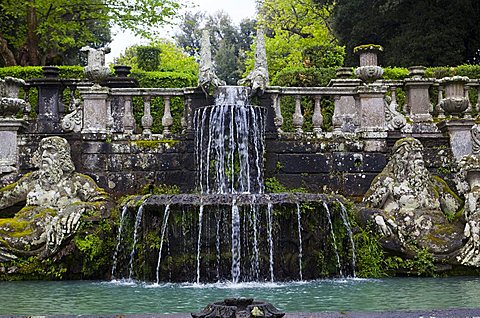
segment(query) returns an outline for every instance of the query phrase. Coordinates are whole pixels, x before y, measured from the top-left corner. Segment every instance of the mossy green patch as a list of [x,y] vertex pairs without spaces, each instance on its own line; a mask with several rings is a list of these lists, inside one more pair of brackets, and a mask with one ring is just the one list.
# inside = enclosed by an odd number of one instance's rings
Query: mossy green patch
[[141,140],[133,141],[133,142],[137,147],[147,149],[156,149],[160,147],[161,145],[165,145],[172,146],[180,142],[179,140],[167,139],[163,139],[159,140]]

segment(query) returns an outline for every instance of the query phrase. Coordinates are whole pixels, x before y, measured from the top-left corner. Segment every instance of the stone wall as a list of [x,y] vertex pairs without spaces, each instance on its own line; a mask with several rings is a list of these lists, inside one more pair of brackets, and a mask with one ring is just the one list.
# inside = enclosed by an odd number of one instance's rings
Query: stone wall
[[[265,166],[265,178],[274,178],[288,189],[303,188],[314,193],[338,193],[350,198],[358,200],[362,198],[375,176],[379,174],[385,166],[392,146],[401,136],[390,136],[387,140],[387,146],[380,151],[364,151],[360,140],[352,138],[336,137],[329,135],[323,138],[301,137],[292,134],[279,137],[270,136],[266,141]],[[133,140],[121,139],[107,140],[82,138],[77,134],[63,134],[72,147],[72,157],[78,171],[91,176],[105,190],[115,195],[134,194],[147,185],[176,185],[184,192],[195,192],[197,175],[195,163],[194,142],[190,135],[156,140]],[[432,173],[450,179],[453,161],[448,139],[439,134],[425,137],[416,136],[425,147],[424,155],[427,167]],[[30,159],[40,140],[47,135],[33,134],[22,134],[19,151],[20,173],[25,173],[33,169]]]

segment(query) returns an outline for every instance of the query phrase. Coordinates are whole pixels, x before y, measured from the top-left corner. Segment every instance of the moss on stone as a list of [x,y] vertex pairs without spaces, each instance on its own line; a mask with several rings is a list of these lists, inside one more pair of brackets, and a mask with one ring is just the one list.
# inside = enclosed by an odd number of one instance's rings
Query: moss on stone
[[181,141],[177,140],[169,139],[162,139],[160,140],[141,140],[133,141],[133,142],[136,146],[140,148],[151,149],[157,149],[160,145],[165,144],[171,146]]

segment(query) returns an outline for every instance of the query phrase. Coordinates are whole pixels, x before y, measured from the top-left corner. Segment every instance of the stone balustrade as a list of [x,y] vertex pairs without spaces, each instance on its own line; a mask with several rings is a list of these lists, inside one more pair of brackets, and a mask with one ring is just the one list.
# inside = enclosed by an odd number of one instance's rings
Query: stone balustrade
[[[293,133],[298,135],[305,134],[319,137],[327,131],[335,133],[352,133],[382,136],[387,132],[396,130],[406,133],[438,132],[437,122],[454,118],[470,119],[477,115],[480,108],[480,80],[456,77],[441,79],[424,78],[418,67],[411,70],[411,77],[404,80],[378,80],[367,85],[357,79],[345,78],[332,79],[328,87],[284,87],[270,86],[266,88],[262,106],[268,106],[272,116],[272,127],[278,134]],[[138,88],[130,83],[115,82],[112,86],[93,89],[91,83],[83,81],[59,79],[47,69],[45,78],[28,81],[24,88],[27,104],[30,90],[38,89],[38,103],[34,105],[37,116],[31,131],[42,133],[63,133],[61,122],[66,115],[80,107],[76,103],[80,94],[83,102],[81,127],[77,130],[86,133],[140,135],[144,138],[151,138],[153,124],[157,126],[156,132],[166,136],[172,134],[173,118],[181,117],[181,132],[188,132],[192,130],[192,115],[195,108],[212,104],[211,98],[199,92],[198,88]],[[184,106],[181,114],[172,114],[171,105],[172,98],[181,98]],[[154,118],[152,111],[153,100],[162,100],[163,113],[161,118]],[[141,119],[136,122],[134,116],[134,103],[142,105],[141,109],[137,107],[135,111],[142,113]],[[333,104],[332,118],[325,116],[325,110]],[[161,122],[161,132],[158,127]]]

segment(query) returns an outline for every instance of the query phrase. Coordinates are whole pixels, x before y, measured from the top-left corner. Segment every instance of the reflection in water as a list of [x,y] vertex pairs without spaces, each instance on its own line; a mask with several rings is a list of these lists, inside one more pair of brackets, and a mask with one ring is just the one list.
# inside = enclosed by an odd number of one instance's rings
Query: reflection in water
[[374,279],[343,279],[285,283],[248,283],[234,284],[230,283],[204,284],[148,284],[132,281],[92,282],[79,281],[65,282],[0,282],[0,315],[41,315],[64,314],[78,315],[85,314],[179,313],[195,312],[200,310],[208,303],[230,297],[249,297],[270,302],[280,310],[290,312],[345,311],[420,310],[458,308],[476,308],[480,302],[480,294],[474,291],[480,290],[480,278],[458,278],[408,278]]

